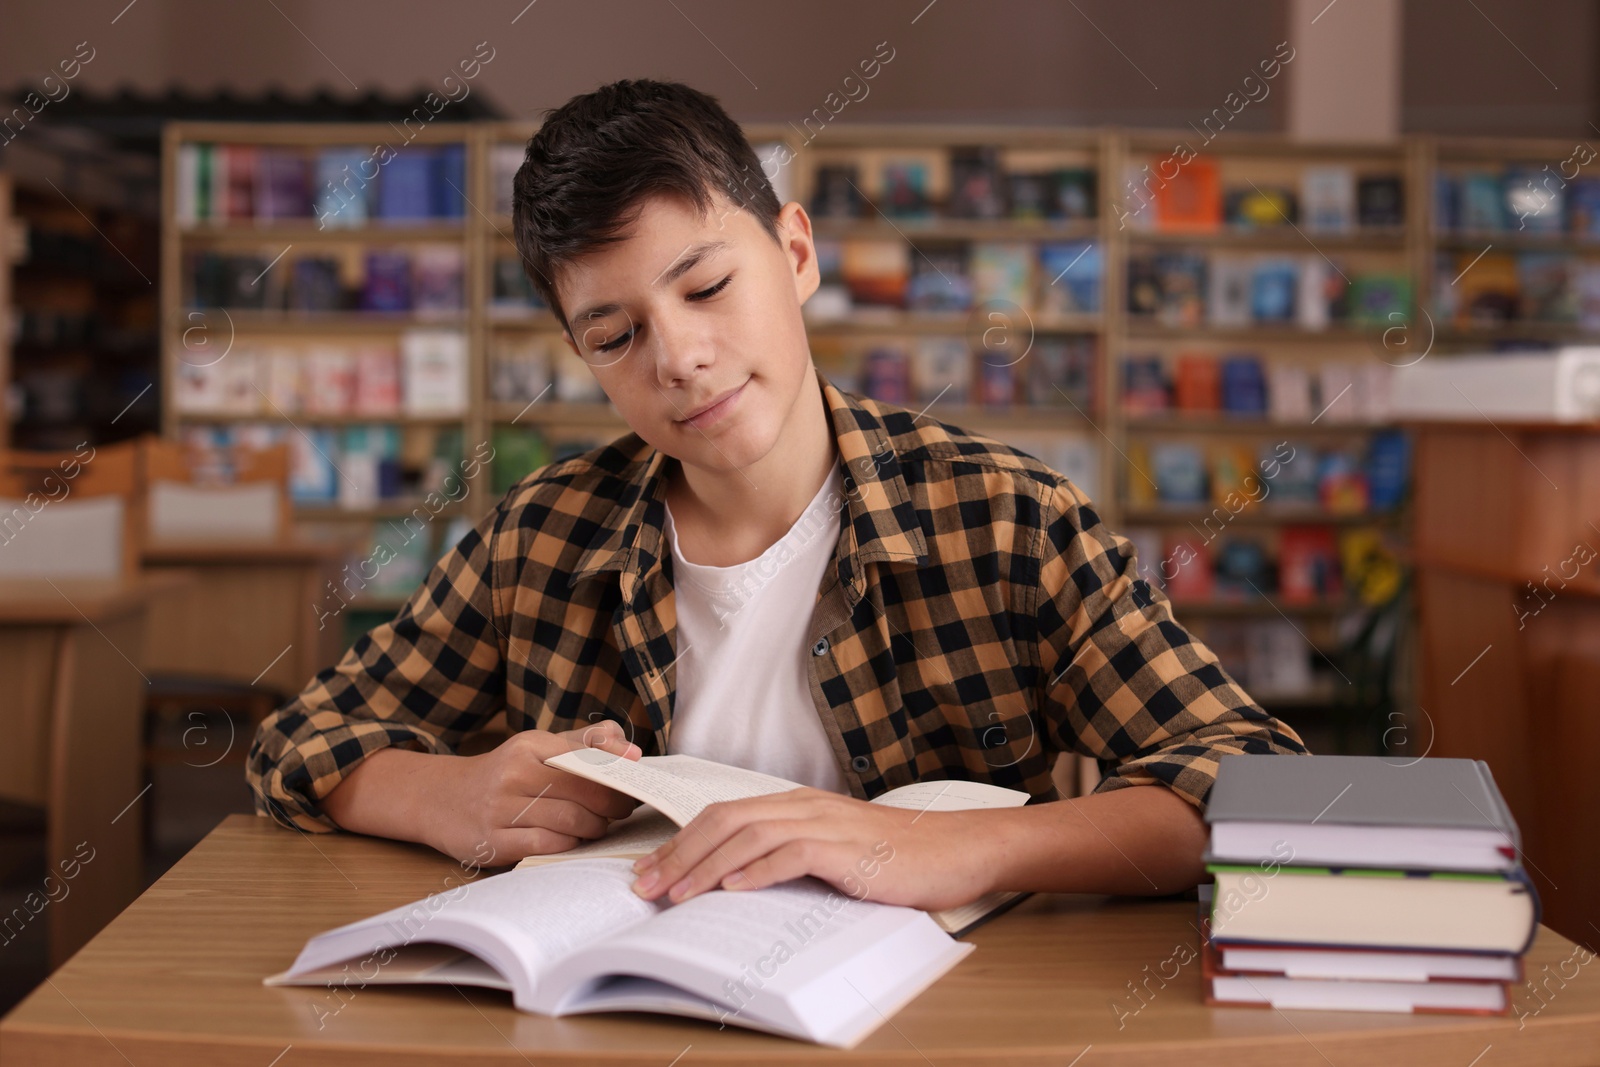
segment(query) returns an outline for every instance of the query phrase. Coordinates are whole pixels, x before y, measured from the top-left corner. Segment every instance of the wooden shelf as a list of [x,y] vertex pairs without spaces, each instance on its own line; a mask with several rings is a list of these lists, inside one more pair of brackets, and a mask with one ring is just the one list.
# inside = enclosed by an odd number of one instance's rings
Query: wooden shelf
[[1249,230],[1237,229],[1223,229],[1207,232],[1189,232],[1128,230],[1127,237],[1129,245],[1183,246],[1188,245],[1245,249],[1258,248],[1264,251],[1329,249],[1398,252],[1405,248],[1405,230],[1386,228],[1352,232],[1335,232],[1298,230],[1285,224],[1282,228]]
[[195,312],[206,315],[208,327],[219,329],[230,320],[239,334],[272,334],[325,333],[330,334],[381,333],[423,328],[466,328],[471,323],[467,311],[445,313],[335,311],[325,312],[267,312],[243,309],[219,308],[186,308],[179,311],[178,333],[189,324],[182,321],[182,316]]
[[1235,417],[1189,414],[1170,417],[1124,416],[1124,426],[1130,433],[1147,434],[1249,434],[1266,435],[1289,434],[1299,436],[1322,435],[1367,435],[1395,428],[1397,423],[1347,422],[1324,420],[1316,423],[1275,421],[1244,416]]
[[[987,325],[979,317],[981,309],[954,312],[910,311],[884,309],[880,312],[859,313],[846,318],[806,319],[807,332],[819,335],[905,333],[930,334],[981,334]],[[1049,315],[1028,313],[1035,335],[1043,333],[1100,333],[1105,326],[1097,315]]]
[[288,240],[297,243],[336,243],[463,242],[469,233],[465,222],[445,223],[435,220],[421,220],[410,222],[376,220],[360,226],[319,227],[313,219],[285,219],[252,224],[243,222],[199,223],[177,229],[177,235],[184,243],[214,245],[262,244]]
[[1257,344],[1280,343],[1321,343],[1364,344],[1381,343],[1385,327],[1377,325],[1363,328],[1344,325],[1332,325],[1322,330],[1312,330],[1289,325],[1261,325],[1225,327],[1207,325],[1189,326],[1169,325],[1153,321],[1142,321],[1131,314],[1128,319],[1127,334],[1132,339],[1240,342]]
[[1216,518],[1216,510],[1229,517],[1226,525],[1380,525],[1395,522],[1398,512],[1332,513],[1319,508],[1259,503],[1245,507],[1236,514],[1230,514],[1222,504],[1207,506],[1192,505],[1145,508],[1124,508],[1123,525],[1186,525]]
[[1289,602],[1267,598],[1248,600],[1171,600],[1172,612],[1181,621],[1185,615],[1227,618],[1279,617],[1284,616],[1333,616],[1361,610],[1363,606],[1360,602],[1351,600],[1323,601],[1307,603]]
[[878,216],[855,219],[812,218],[815,237],[839,240],[895,239],[899,238],[960,241],[1068,241],[1094,239],[1100,237],[1100,223],[1098,219],[1066,220],[977,219],[887,217]]
[[450,518],[462,512],[461,503],[448,503],[436,512],[430,512],[420,497],[409,501],[385,501],[371,507],[355,508],[346,508],[334,503],[314,503],[295,501],[293,505],[296,518],[311,521],[370,521],[411,516],[418,508],[431,515],[433,519]]
[[321,426],[403,425],[408,426],[458,426],[468,418],[467,414],[427,416],[398,413],[389,415],[367,414],[315,414],[300,412],[279,412],[269,409],[252,413],[228,413],[174,412],[173,417],[177,423],[204,425],[231,424],[243,421],[268,422]]

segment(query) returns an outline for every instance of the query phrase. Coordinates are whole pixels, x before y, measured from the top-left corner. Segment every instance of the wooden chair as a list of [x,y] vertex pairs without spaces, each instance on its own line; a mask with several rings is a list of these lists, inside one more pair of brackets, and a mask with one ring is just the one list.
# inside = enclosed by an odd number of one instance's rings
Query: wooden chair
[[72,452],[0,452],[0,580],[126,580],[138,574],[143,530],[142,449],[136,441],[108,445],[82,446]]
[[188,542],[282,541],[292,536],[293,526],[289,489],[291,457],[287,443],[261,449],[243,447],[203,448],[161,438],[148,438],[144,444],[144,469],[149,493],[146,506],[147,534],[150,543]]
[[[143,442],[147,546],[154,548],[178,546],[188,549],[282,543],[294,536],[289,487],[291,456],[285,443],[261,450],[243,446],[207,448],[152,436]],[[242,771],[248,747],[259,723],[288,698],[272,687],[215,674],[153,670],[146,703],[144,752],[147,780],[153,783],[161,767],[178,774],[197,774],[216,766],[238,768],[243,802]],[[147,841],[158,843],[151,817],[158,807],[155,798],[145,808]],[[189,603],[188,611],[201,610],[205,585],[201,583],[199,603]]]

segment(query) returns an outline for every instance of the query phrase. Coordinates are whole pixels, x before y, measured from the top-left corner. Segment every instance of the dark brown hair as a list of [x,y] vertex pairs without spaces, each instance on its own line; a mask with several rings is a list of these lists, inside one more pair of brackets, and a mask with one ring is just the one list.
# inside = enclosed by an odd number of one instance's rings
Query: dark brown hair
[[605,244],[625,239],[646,197],[664,193],[683,197],[704,215],[713,208],[712,190],[719,190],[738,206],[750,211],[775,241],[781,206],[753,148],[738,125],[712,97],[682,84],[645,80],[621,80],[576,97],[550,112],[528,143],[525,157],[513,180],[512,236],[534,289],[567,325],[553,286],[557,269]]

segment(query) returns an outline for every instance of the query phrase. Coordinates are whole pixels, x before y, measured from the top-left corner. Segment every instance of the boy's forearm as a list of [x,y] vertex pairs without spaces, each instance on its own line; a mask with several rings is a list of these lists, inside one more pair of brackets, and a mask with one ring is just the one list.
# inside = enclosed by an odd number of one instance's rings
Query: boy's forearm
[[965,854],[989,866],[993,888],[1050,892],[1161,895],[1179,892],[1197,884],[1205,874],[1201,858],[1209,832],[1199,810],[1164,786],[1148,784],[1034,806],[983,812],[982,843]]
[[321,801],[324,811],[340,828],[360,833],[428,844],[428,817],[435,807],[431,800],[435,779],[446,763],[461,758],[388,747],[368,755]]

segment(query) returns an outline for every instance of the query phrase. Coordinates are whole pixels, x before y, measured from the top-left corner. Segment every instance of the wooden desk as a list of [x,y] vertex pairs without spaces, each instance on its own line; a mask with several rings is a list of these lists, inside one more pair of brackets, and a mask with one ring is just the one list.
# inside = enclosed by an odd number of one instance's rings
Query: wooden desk
[[148,655],[151,672],[218,678],[261,685],[285,694],[297,694],[318,671],[336,662],[343,650],[344,614],[335,616],[319,629],[315,605],[339,606],[326,583],[337,579],[349,545],[292,538],[288,541],[220,543],[153,543],[145,545],[141,557],[146,569],[157,573],[171,569],[193,570],[198,580],[184,595],[168,598],[152,610]]
[[[0,581],[0,708],[4,709],[5,744],[0,744],[0,797],[46,808],[46,863],[59,880],[62,862],[92,856],[66,885],[65,896],[58,881],[38,888],[61,898],[34,912],[25,902],[27,920],[48,922],[51,964],[59,964],[137,896],[143,880],[139,814],[122,815],[141,794],[147,608],[182,591],[189,577],[171,573],[124,582]],[[5,941],[17,935],[15,913],[0,918]]]
[[[356,988],[342,1000],[328,989],[264,987],[259,979],[286,967],[312,933],[457,885],[460,868],[431,850],[351,835],[305,837],[252,816],[232,816],[0,1024],[0,1067],[42,1063],[116,1067],[152,1063],[185,1067],[294,1065],[379,1064],[407,1067],[483,1063],[555,1065],[821,1063],[1010,1067],[1203,1064],[1360,1067],[1371,1063],[1465,1067],[1492,1045],[1486,1066],[1595,1064],[1600,1046],[1600,960],[1583,967],[1520,1031],[1517,1018],[1425,1016],[1204,1007],[1197,960],[1187,964],[1139,1010],[1128,985],[1157,973],[1180,945],[1195,946],[1194,903],[1070,896],[1037,896],[969,936],[977,950],[855,1050],[845,1052],[712,1024],[637,1013],[552,1019],[515,1011],[506,993],[444,987]],[[1529,959],[1530,976],[1570,956],[1572,944],[1543,928]]]

